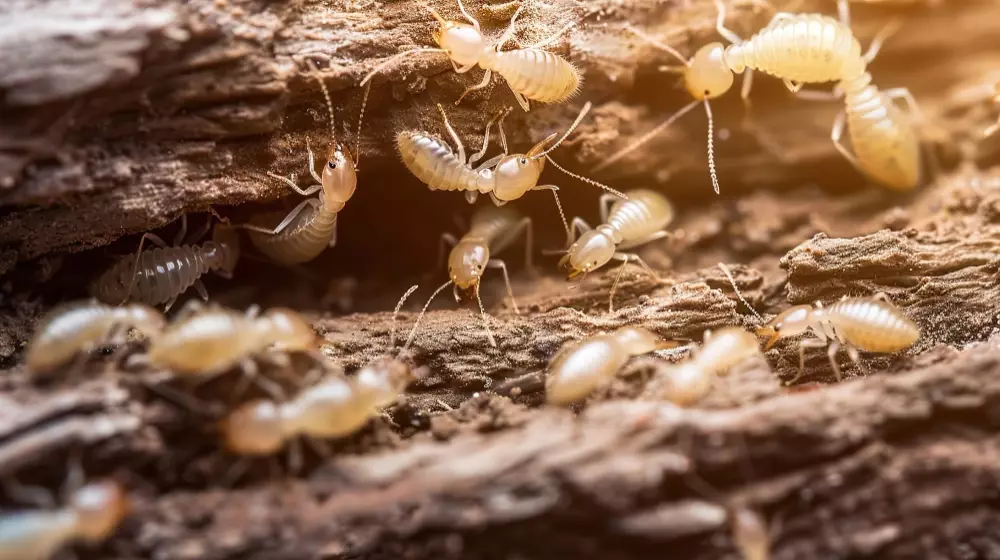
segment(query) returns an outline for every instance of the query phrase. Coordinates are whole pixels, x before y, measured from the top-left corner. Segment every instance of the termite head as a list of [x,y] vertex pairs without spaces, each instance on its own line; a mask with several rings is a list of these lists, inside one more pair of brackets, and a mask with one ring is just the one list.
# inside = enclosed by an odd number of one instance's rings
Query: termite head
[[242,455],[270,455],[280,450],[284,443],[283,420],[280,405],[270,401],[260,400],[244,404],[229,414],[220,424],[220,430],[226,448],[231,452]]
[[122,487],[114,481],[104,481],[85,485],[72,495],[70,507],[77,516],[79,534],[82,539],[92,542],[104,540],[117,526],[128,513],[129,501]]
[[293,310],[285,308],[275,308],[267,311],[262,318],[261,329],[268,331],[262,334],[272,341],[282,350],[305,351],[315,348],[317,336],[312,326]]
[[452,281],[459,289],[467,290],[477,285],[490,258],[489,246],[483,240],[474,238],[464,238],[452,250],[449,255],[448,264],[449,274]]
[[473,26],[467,24],[445,20],[431,7],[424,5],[438,22],[441,27],[432,34],[434,40],[454,62],[461,66],[467,66],[477,64],[486,46],[486,40],[480,31]]
[[567,253],[559,262],[559,266],[569,270],[568,280],[580,274],[586,274],[602,266],[611,260],[616,251],[616,237],[619,242],[620,237],[615,230],[603,224],[596,229],[586,232],[571,245]]
[[533,153],[540,144],[526,154],[519,154],[509,155],[500,160],[494,169],[495,182],[493,191],[497,198],[503,201],[511,201],[519,198],[537,185],[545,164],[545,159],[532,157]]
[[678,346],[678,343],[664,341],[657,335],[651,331],[642,327],[630,326],[624,326],[611,333],[625,349],[628,354],[636,356],[648,353],[657,350],[671,348]]
[[714,42],[701,47],[691,59],[685,71],[684,76],[685,87],[694,98],[700,100],[711,99],[721,96],[729,90],[734,82],[734,75],[727,64],[725,47],[720,42]]
[[756,334],[760,336],[766,336],[770,337],[764,347],[764,351],[768,350],[782,337],[792,336],[803,333],[810,327],[812,308],[807,305],[798,305],[790,308],[779,314],[764,326],[757,329]]
[[152,338],[163,331],[166,326],[166,320],[162,313],[155,309],[146,305],[138,304],[130,304],[130,305],[114,308],[112,309],[117,322],[127,325],[139,331],[147,338]]
[[334,210],[339,211],[350,199],[356,190],[357,182],[357,174],[354,160],[349,151],[339,144],[334,144],[331,148],[322,175],[323,194],[324,204]]

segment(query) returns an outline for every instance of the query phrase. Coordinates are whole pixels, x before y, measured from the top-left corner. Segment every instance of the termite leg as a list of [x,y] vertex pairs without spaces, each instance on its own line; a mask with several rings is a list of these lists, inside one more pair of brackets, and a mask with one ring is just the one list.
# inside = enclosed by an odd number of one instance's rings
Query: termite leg
[[468,65],[462,66],[458,66],[452,59],[451,61],[452,65],[455,72],[459,74],[463,74],[469,71],[474,68],[478,64],[472,63]]
[[505,283],[515,314],[520,314],[512,289],[510,282],[508,270],[504,261],[497,259],[490,259],[486,264],[487,267],[500,269],[503,275]]
[[733,44],[738,45],[742,44],[743,40],[734,32],[725,27],[725,22],[727,13],[727,9],[722,0],[714,0],[718,11],[715,28],[718,33],[728,41]]
[[886,40],[887,40],[898,31],[902,24],[898,18],[893,18],[880,29],[870,44],[868,49],[863,56],[866,64],[871,64],[879,53]]
[[659,279],[654,270],[640,257],[634,253],[624,253],[618,252],[611,258],[624,261],[619,270],[609,295],[609,313],[613,312],[613,298],[619,282],[626,266],[630,260],[634,261],[643,267],[643,269],[653,277]]
[[838,10],[838,15],[840,20],[842,24],[848,28],[852,27],[851,26],[851,22],[849,0],[837,0]]
[[166,302],[163,312],[165,313],[169,312],[169,311],[176,302],[178,296],[173,296],[170,300]]
[[[509,108],[494,116],[486,125],[484,135],[483,142],[481,150],[471,155],[468,161],[469,165],[473,164],[483,157],[488,150],[490,137],[490,133],[492,125],[499,120],[501,124],[501,132],[502,130],[502,122],[509,110]],[[499,156],[486,161],[495,163],[504,156]],[[492,165],[486,165],[485,163],[477,168],[492,167]],[[503,145],[507,145],[505,141]],[[506,148],[504,155],[506,155]]]
[[801,82],[795,82],[789,79],[783,79],[783,83],[788,90],[789,91],[794,94],[798,93],[802,88],[804,84]]
[[[478,166],[475,170],[477,172],[482,169],[489,168],[494,166],[502,159],[508,154],[504,153],[496,156],[485,161]],[[475,191],[466,191],[469,192],[477,192]]]
[[207,301],[209,300],[209,296],[206,287],[200,279],[198,279],[194,282],[193,286],[202,300]]
[[[570,226],[570,236],[567,242],[567,248],[577,239],[578,235],[581,235],[593,229],[586,221],[579,217],[574,217]],[[605,196],[615,198],[614,195],[602,195]],[[606,218],[601,221],[606,223]]]
[[271,229],[251,224],[242,224],[231,226],[235,228],[245,229],[271,235],[277,235],[287,228],[303,210],[307,206],[311,206],[315,207],[320,204],[318,200],[313,198],[305,199],[293,209],[278,225]]
[[831,139],[839,153],[844,157],[860,172],[865,174],[864,170],[857,159],[841,142],[844,130],[846,126],[846,118],[847,116],[845,111],[841,111],[835,119],[833,127],[831,131]]
[[438,247],[439,249],[435,267],[432,272],[433,273],[441,269],[446,255],[446,246],[453,247],[458,243],[458,239],[453,235],[449,233],[443,233],[440,238]]
[[886,292],[881,291],[872,296],[874,300],[879,300],[894,305],[890,297]]
[[[663,230],[654,232],[645,237],[626,243],[622,243],[617,247],[621,250],[637,247],[657,240],[671,237],[671,234],[666,231]],[[646,269],[654,276],[657,276],[647,265]],[[642,264],[645,265],[644,261]]]
[[864,371],[863,365],[860,360],[860,354],[859,350],[855,347],[850,345],[845,345],[845,349],[848,355],[851,360],[860,370]]
[[533,259],[532,255],[533,249],[533,226],[531,218],[524,216],[516,225],[512,227],[504,238],[498,244],[506,245],[507,241],[515,240],[524,230],[525,234],[525,267],[529,270],[533,270]]
[[[928,120],[911,92],[906,88],[891,88],[884,92],[887,97],[892,100],[901,99],[905,101],[908,109],[916,118],[920,124],[926,124]],[[932,175],[937,176],[941,174],[941,164],[936,152],[932,149],[926,149],[922,151],[928,156],[928,164]]]
[[488,86],[492,77],[492,71],[488,69],[484,72],[482,80],[477,84],[473,86],[468,87],[460,96],[456,101],[454,105],[459,105],[464,98],[470,93],[477,90],[482,89]]
[[260,375],[256,362],[251,358],[247,358],[241,362],[241,369],[244,377],[240,384],[235,391],[235,395],[241,395],[246,389],[245,381],[252,382],[269,394],[274,400],[285,400],[284,390],[276,383]]
[[187,234],[188,224],[187,214],[182,214],[180,218],[181,223],[177,233],[175,235],[172,245],[177,246],[181,245],[185,238]]
[[690,60],[682,55],[679,51],[672,47],[655,39],[628,23],[625,28],[648,44],[673,56],[681,62],[682,66],[679,71],[681,73],[690,66]]
[[827,340],[823,339],[807,338],[800,341],[799,348],[799,372],[794,378],[785,384],[789,385],[793,384],[797,381],[804,375],[805,354],[806,348],[821,348],[827,345]]
[[828,358],[838,383],[842,381],[842,376],[840,368],[836,360],[836,355],[840,347],[840,343],[835,340],[830,343],[827,352]]
[[[207,235],[211,228],[213,223],[211,217],[208,217],[202,226],[196,230],[187,238],[187,243],[192,244],[197,243]],[[185,241],[182,237],[180,241],[175,241],[174,245],[176,246],[180,245]],[[214,210],[211,211],[214,215]]]
[[[269,171],[268,170],[267,175],[283,182],[300,195],[306,196],[310,196],[316,193],[322,188],[321,184],[304,189],[300,188],[295,182],[288,178]],[[314,177],[321,183],[322,183],[321,179],[317,176],[314,168],[312,164],[312,153],[310,149],[310,170]]]
[[527,100],[522,94],[514,90],[509,81],[508,80],[508,85],[513,95],[518,102],[521,107],[525,112],[529,112],[530,110],[529,102]]
[[441,114],[445,128],[451,137],[456,146],[458,155],[460,161],[466,162],[465,148],[459,137],[449,122],[447,115],[442,105],[438,104],[437,106]]
[[498,40],[495,46],[495,50],[499,52],[505,44],[514,34],[516,21],[526,2],[522,2],[512,16],[508,24],[508,26]]
[[600,218],[602,223],[607,223],[611,206],[613,206],[614,202],[621,200],[618,196],[609,193],[605,193],[600,196],[599,201]]

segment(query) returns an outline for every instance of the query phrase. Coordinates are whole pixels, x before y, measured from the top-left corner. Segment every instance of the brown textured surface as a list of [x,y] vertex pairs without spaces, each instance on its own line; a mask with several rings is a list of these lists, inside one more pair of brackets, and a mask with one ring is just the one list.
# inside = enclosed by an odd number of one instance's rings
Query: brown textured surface
[[[81,372],[32,381],[20,365],[21,351],[39,314],[60,299],[74,296],[116,254],[134,249],[136,237],[87,251],[212,206],[238,222],[287,194],[265,171],[304,175],[306,137],[316,148],[328,143],[325,111],[304,60],[316,60],[332,90],[343,134],[352,134],[361,93],[354,86],[377,61],[408,46],[430,44],[429,16],[409,2],[186,2],[16,0],[0,7],[0,270],[6,276],[0,290],[0,476],[55,489],[77,453],[91,477],[114,476],[130,487],[136,508],[115,537],[83,557],[182,559],[261,558],[732,558],[735,551],[718,514],[724,504],[744,504],[762,512],[774,527],[775,558],[1000,558],[997,503],[1000,342],[1000,177],[994,168],[998,140],[978,137],[997,114],[987,101],[998,75],[997,2],[855,2],[854,21],[863,43],[893,15],[906,22],[872,68],[881,86],[910,86],[931,118],[925,131],[945,169],[912,195],[895,195],[864,184],[829,144],[828,129],[837,106],[791,102],[776,81],[758,76],[752,114],[783,156],[779,159],[739,126],[743,113],[736,91],[715,103],[717,126],[729,136],[717,146],[724,197],[712,197],[704,157],[704,118],[696,113],[601,178],[620,188],[657,186],[680,204],[673,238],[640,251],[661,276],[655,280],[628,269],[610,314],[606,308],[615,268],[592,274],[573,291],[554,271],[555,258],[537,258],[537,274],[523,272],[519,246],[507,253],[521,314],[513,314],[500,279],[489,275],[482,288],[499,348],[488,346],[475,305],[441,294],[403,358],[421,370],[401,403],[356,436],[335,443],[330,460],[309,452],[300,473],[257,460],[239,481],[226,485],[236,460],[219,452],[214,420],[233,404],[234,374],[192,389],[160,372],[123,371],[107,356],[96,355]],[[440,130],[434,103],[443,102],[468,146],[478,137],[484,114],[513,101],[503,85],[456,108],[449,103],[480,73],[456,76],[444,60],[421,56],[377,78],[367,110],[360,187],[342,215],[338,247],[306,266],[285,270],[248,257],[232,282],[211,282],[212,296],[230,306],[290,304],[308,314],[325,340],[323,352],[350,372],[387,351],[393,303],[409,284],[422,284],[397,325],[404,335],[444,271],[433,268],[437,237],[470,210],[460,196],[426,191],[396,163],[390,139],[400,126]],[[686,350],[638,358],[585,405],[571,411],[543,406],[544,366],[564,342],[625,324],[642,324],[668,339],[700,340],[704,330],[757,321],[736,299],[718,264],[728,262],[744,295],[765,317],[793,304],[886,292],[923,330],[916,346],[896,356],[865,356],[863,372],[842,360],[848,380],[836,386],[824,351],[809,352],[802,384],[783,386],[797,371],[796,341],[787,341],[718,382],[706,400],[687,411],[638,399],[645,382]],[[532,2],[522,15],[519,39],[525,45],[589,11],[595,12],[555,47],[586,72],[583,94],[566,105],[513,112],[506,127],[515,150],[565,126],[586,99],[596,108],[555,159],[582,172],[687,101],[658,66],[671,62],[620,33],[624,21],[639,23],[686,52],[714,38],[711,2],[580,1]],[[562,242],[550,199],[531,196],[515,204],[537,222],[537,249]],[[595,219],[597,192],[551,171],[570,214]],[[500,32],[512,6],[469,4],[488,30]],[[736,1],[729,27],[747,35],[768,19]],[[310,363],[296,359],[292,371],[262,370],[292,390]],[[691,484],[693,474],[718,491],[708,496]],[[189,411],[179,400],[190,394],[202,402]],[[443,14],[457,14],[450,2],[432,2]],[[833,2],[810,4],[830,12]]]

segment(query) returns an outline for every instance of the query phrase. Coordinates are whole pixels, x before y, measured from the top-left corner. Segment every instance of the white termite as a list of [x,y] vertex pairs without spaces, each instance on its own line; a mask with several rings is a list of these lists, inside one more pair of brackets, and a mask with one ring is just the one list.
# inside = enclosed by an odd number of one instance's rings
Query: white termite
[[[528,191],[548,190],[553,193],[564,227],[569,231],[555,185],[537,185],[547,160],[566,174],[625,198],[622,194],[602,184],[564,169],[548,156],[574,131],[592,107],[588,102],[564,134],[556,140],[558,133],[554,133],[534,146],[525,154],[508,154],[508,147],[502,124],[506,112],[499,114],[487,123],[482,149],[466,159],[465,147],[449,122],[443,108],[439,105],[446,129],[457,148],[457,153],[445,142],[438,137],[429,133],[416,131],[402,131],[397,136],[397,146],[405,166],[432,190],[464,191],[469,202],[474,203],[480,194],[489,194],[496,207],[520,198]],[[485,155],[488,148],[491,126],[497,122],[503,152],[473,168],[473,164]]]
[[458,0],[459,9],[470,24],[445,20],[437,11],[425,4],[420,4],[431,13],[440,27],[433,36],[438,48],[419,47],[396,54],[378,65],[362,80],[361,85],[368,83],[375,74],[397,61],[419,52],[445,53],[457,73],[464,73],[478,66],[486,71],[480,83],[466,89],[456,102],[457,105],[468,93],[488,86],[494,72],[503,77],[523,110],[530,111],[529,100],[550,103],[563,101],[571,97],[580,89],[581,74],[573,65],[557,55],[541,49],[575,26],[577,22],[571,23],[544,40],[533,45],[508,51],[500,51],[505,43],[513,36],[516,20],[526,2],[521,4],[511,18],[508,27],[495,44],[491,44],[483,34],[478,21],[467,12],[462,2]]
[[357,175],[360,158],[360,132],[369,90],[365,89],[358,121],[354,154],[337,139],[334,110],[328,89],[315,67],[311,68],[321,88],[329,111],[331,140],[328,156],[321,175],[316,172],[313,152],[307,142],[308,164],[309,172],[317,184],[305,189],[300,188],[292,179],[268,172],[268,175],[283,182],[296,192],[304,196],[309,196],[319,193],[317,197],[304,200],[294,208],[273,228],[264,227],[260,224],[274,219],[273,213],[255,217],[251,223],[237,226],[248,230],[251,241],[259,251],[277,263],[288,265],[305,263],[314,259],[327,248],[335,246],[337,239],[337,216],[354,194],[357,186]]
[[449,280],[434,291],[417,320],[418,325],[424,313],[436,296],[448,286],[452,285],[456,301],[461,301],[458,290],[472,290],[479,306],[487,338],[495,348],[497,343],[490,329],[480,294],[481,278],[487,268],[497,268],[501,270],[515,313],[519,313],[511,286],[505,262],[492,256],[511,246],[523,232],[525,239],[526,269],[532,269],[532,223],[530,218],[524,217],[511,208],[484,206],[473,214],[468,232],[460,240],[449,234],[442,234],[442,255],[445,243],[453,246],[448,257]]
[[586,398],[603,383],[616,376],[630,358],[662,349],[675,348],[677,343],[664,341],[651,331],[641,327],[627,326],[618,329],[609,334],[600,334],[567,343],[550,361],[545,382],[546,400],[549,404],[564,406],[578,402]]
[[613,311],[614,294],[628,261],[638,262],[652,277],[657,278],[656,274],[637,254],[624,251],[670,236],[665,229],[674,219],[674,208],[667,198],[654,190],[638,189],[625,192],[626,200],[610,195],[602,195],[599,202],[602,224],[593,229],[579,216],[572,220],[569,240],[572,241],[576,232],[583,233],[572,244],[559,262],[559,266],[568,269],[570,278],[596,270],[613,259],[623,261],[609,295],[609,312]]
[[765,325],[757,329],[757,335],[770,337],[763,350],[769,350],[778,340],[812,331],[816,338],[803,338],[799,345],[799,374],[788,383],[793,383],[803,375],[805,349],[827,347],[829,360],[838,381],[841,381],[841,372],[835,358],[838,350],[843,347],[852,361],[860,365],[860,352],[894,353],[907,349],[920,338],[920,328],[887,298],[885,294],[873,297],[851,298],[846,297],[826,307],[818,301],[815,306],[799,305],[783,311]]

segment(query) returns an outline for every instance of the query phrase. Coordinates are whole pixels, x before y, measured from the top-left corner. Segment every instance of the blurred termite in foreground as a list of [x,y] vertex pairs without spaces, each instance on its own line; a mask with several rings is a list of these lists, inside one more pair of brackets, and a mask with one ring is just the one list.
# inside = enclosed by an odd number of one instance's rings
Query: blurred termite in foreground
[[674,209],[670,202],[660,193],[650,190],[640,189],[626,192],[627,201],[611,195],[602,195],[599,203],[602,223],[594,230],[579,216],[572,220],[569,242],[573,241],[575,232],[582,232],[580,238],[573,242],[559,262],[559,266],[569,270],[569,279],[581,274],[585,275],[614,259],[623,261],[609,294],[609,312],[613,311],[614,294],[626,266],[630,260],[639,263],[652,277],[657,278],[656,274],[637,254],[622,251],[643,245],[670,235],[665,229],[674,218]]
[[470,24],[445,20],[438,12],[421,1],[422,6],[430,12],[441,28],[432,35],[439,48],[419,47],[396,54],[378,65],[362,80],[361,85],[368,83],[379,71],[401,59],[420,52],[445,53],[457,73],[465,73],[478,65],[485,70],[482,82],[466,89],[456,102],[456,105],[469,93],[489,86],[493,71],[503,77],[523,110],[530,111],[529,100],[550,103],[564,101],[579,91],[581,78],[579,71],[573,65],[557,55],[541,49],[578,24],[574,21],[537,44],[508,51],[500,50],[514,34],[516,19],[527,2],[523,2],[511,18],[508,27],[495,44],[490,44],[482,33],[479,22],[467,12],[461,0],[457,0],[459,9]]
[[[159,236],[147,232],[142,236],[135,258],[127,257],[121,259],[98,278],[91,287],[92,294],[103,302],[110,304],[121,304],[133,299],[151,305],[165,304],[165,311],[171,308],[179,296],[193,285],[203,300],[208,300],[208,292],[199,278],[211,271],[225,278],[231,278],[240,255],[240,247],[238,235],[229,225],[221,224],[215,226],[212,239],[199,245],[182,244],[187,232],[187,216],[182,214],[180,227],[173,246],[168,246]],[[143,252],[143,246],[147,240],[158,246],[152,250]],[[202,238],[211,223],[209,219],[202,231],[195,235],[195,239]]]
[[256,305],[243,313],[216,306],[203,307],[195,300],[190,303],[160,335],[153,338],[146,354],[133,356],[129,363],[164,368],[185,377],[207,379],[240,365],[248,379],[256,381],[271,393],[280,394],[280,390],[257,376],[258,370],[254,358],[266,358],[278,364],[287,364],[287,357],[282,352],[314,352],[317,347],[317,336],[311,325],[296,312],[285,308],[273,308],[260,315]]
[[[73,542],[96,544],[109,537],[128,513],[129,501],[123,488],[115,481],[107,480],[81,485],[69,494],[66,506],[56,509],[25,510],[0,513],[0,560],[44,560],[52,557],[64,546]],[[38,496],[38,490],[8,484],[4,485],[5,489],[15,494],[17,489],[33,497]]]
[[[736,327],[726,327],[716,331],[705,330],[702,347],[693,349],[691,355],[681,362],[670,366],[656,379],[651,382],[648,393],[657,398],[664,398],[680,406],[687,406],[698,402],[709,393],[716,378],[728,375],[733,368],[756,356],[763,356],[757,339],[752,333]],[[722,262],[719,266],[733,287],[738,298],[763,323],[763,319],[742,295],[728,267]]]
[[615,376],[631,357],[642,355],[658,350],[677,347],[677,343],[664,341],[651,331],[641,327],[627,326],[618,329],[609,334],[600,334],[567,343],[550,361],[545,384],[546,399],[549,404],[564,406],[578,402],[586,398],[603,383]]
[[56,307],[40,320],[27,350],[26,365],[33,373],[46,374],[70,362],[77,356],[82,360],[93,350],[104,345],[118,345],[124,343],[127,331],[134,328],[150,339],[157,339],[167,323],[161,312],[145,305],[137,304],[113,307],[90,300],[71,303]]
[[479,306],[487,338],[494,347],[498,345],[490,329],[480,294],[481,278],[487,268],[497,268],[501,270],[514,311],[519,314],[505,262],[492,257],[510,246],[523,233],[525,237],[526,269],[532,269],[532,223],[530,218],[524,217],[511,208],[484,206],[473,214],[468,232],[460,240],[449,234],[442,234],[441,254],[438,260],[439,267],[443,256],[444,242],[453,245],[448,257],[449,280],[441,286],[431,295],[418,318],[418,323],[434,298],[447,286],[452,285],[455,301],[461,301],[458,290],[472,290]]
[[[360,141],[361,127],[370,88],[365,89],[359,116],[353,156],[350,150],[337,140],[335,114],[329,92],[317,69],[310,63],[311,68],[322,90],[329,111],[331,142],[327,160],[321,175],[316,173],[313,153],[307,142],[308,164],[309,172],[317,184],[305,189],[300,188],[292,179],[268,172],[269,176],[282,181],[298,194],[309,196],[318,193],[317,198],[308,198],[295,207],[273,228],[262,227],[259,223],[245,224],[236,227],[250,230],[249,234],[251,241],[258,250],[277,263],[288,265],[299,264],[313,260],[326,248],[335,246],[337,239],[337,216],[344,208],[355,192],[360,159]],[[272,214],[255,217],[254,222],[266,222]]]
[[[301,436],[325,439],[345,437],[356,432],[384,408],[394,403],[404,392],[413,375],[409,367],[398,359],[388,357],[374,360],[354,376],[347,378],[339,371],[327,374],[316,384],[304,390],[292,399],[281,403],[270,400],[257,400],[242,405],[227,416],[221,423],[220,428],[227,450],[240,455],[263,456],[277,452],[291,439]],[[407,298],[418,286],[413,286],[402,296],[393,313],[393,325],[389,345],[390,350],[395,344],[395,323],[399,310]],[[414,326],[401,352],[407,349],[417,329],[419,321]]]
[[[457,155],[448,144],[436,136],[421,131],[403,131],[397,134],[397,147],[406,167],[432,190],[464,191],[469,203],[474,203],[480,194],[488,194],[497,207],[520,198],[529,191],[548,190],[553,193],[564,227],[568,235],[569,229],[555,185],[537,185],[547,160],[565,174],[625,198],[622,194],[602,184],[564,169],[548,156],[575,130],[591,108],[589,101],[563,135],[554,133],[535,145],[525,154],[508,155],[508,146],[502,124],[508,110],[500,113],[487,123],[482,149],[466,159],[464,146],[449,122],[443,108],[438,104],[445,127],[457,148]],[[492,124],[497,123],[503,152],[474,168],[471,165],[487,154]]]

